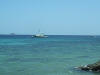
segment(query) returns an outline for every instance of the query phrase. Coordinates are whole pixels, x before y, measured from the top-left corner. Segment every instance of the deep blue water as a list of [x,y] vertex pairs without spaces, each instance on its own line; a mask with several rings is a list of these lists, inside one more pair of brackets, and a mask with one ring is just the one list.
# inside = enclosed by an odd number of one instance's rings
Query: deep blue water
[[78,70],[73,67],[76,67],[82,65],[89,64],[93,63],[99,60],[100,60],[100,36],[90,36],[68,35],[62,35],[56,36],[58,35],[52,36],[47,37],[49,38],[31,38],[31,35],[12,35],[14,36],[8,35],[0,35],[0,75],[100,75],[100,73],[87,72]]

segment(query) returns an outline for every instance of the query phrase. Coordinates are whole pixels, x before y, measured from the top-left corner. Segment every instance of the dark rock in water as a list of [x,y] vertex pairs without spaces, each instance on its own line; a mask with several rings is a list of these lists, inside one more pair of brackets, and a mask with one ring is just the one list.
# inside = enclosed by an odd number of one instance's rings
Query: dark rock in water
[[78,67],[80,69],[86,71],[93,71],[100,72],[100,61],[97,62],[93,64],[89,64],[84,66]]

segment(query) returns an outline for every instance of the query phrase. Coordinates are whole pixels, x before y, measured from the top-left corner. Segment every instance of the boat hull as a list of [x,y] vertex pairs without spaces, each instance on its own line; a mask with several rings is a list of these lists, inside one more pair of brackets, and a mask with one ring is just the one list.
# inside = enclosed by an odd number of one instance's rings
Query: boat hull
[[47,38],[49,36],[38,36],[34,35],[31,37],[38,38]]

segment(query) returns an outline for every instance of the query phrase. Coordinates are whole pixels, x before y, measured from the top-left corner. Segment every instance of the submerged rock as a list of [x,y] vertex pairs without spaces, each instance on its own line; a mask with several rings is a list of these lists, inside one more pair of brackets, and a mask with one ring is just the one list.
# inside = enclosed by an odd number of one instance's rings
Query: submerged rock
[[92,64],[90,64],[83,66],[77,67],[80,69],[86,71],[93,71],[100,72],[100,61],[97,62]]

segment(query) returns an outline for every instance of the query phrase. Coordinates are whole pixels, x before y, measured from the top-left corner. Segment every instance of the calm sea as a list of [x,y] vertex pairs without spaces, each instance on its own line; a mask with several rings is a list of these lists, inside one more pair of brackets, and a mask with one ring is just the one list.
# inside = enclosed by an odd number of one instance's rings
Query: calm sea
[[0,38],[0,75],[100,75],[100,73],[88,72],[78,70],[73,67],[76,67],[82,65],[90,64],[95,62],[99,60],[100,60],[100,37],[98,36],[61,36],[50,36],[47,38],[31,38],[31,36],[29,35],[11,36],[5,35],[1,35]]

